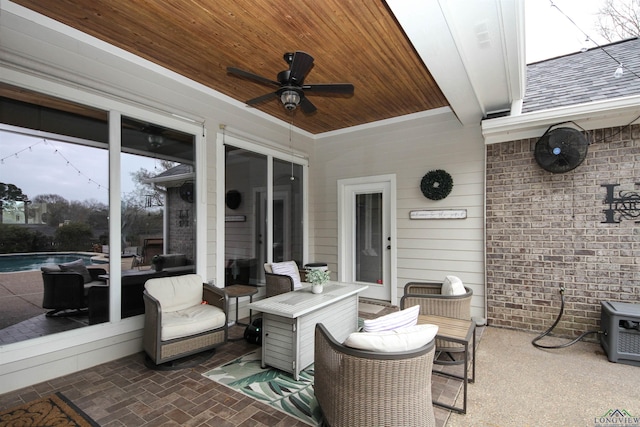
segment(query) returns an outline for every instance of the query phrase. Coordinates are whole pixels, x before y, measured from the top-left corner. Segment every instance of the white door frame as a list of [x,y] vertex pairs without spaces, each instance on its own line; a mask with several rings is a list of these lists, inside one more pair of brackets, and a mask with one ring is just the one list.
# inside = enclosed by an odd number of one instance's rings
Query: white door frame
[[397,227],[396,206],[396,174],[383,175],[343,179],[337,181],[338,192],[338,280],[343,282],[351,280],[348,276],[350,270],[347,266],[351,258],[349,252],[352,238],[351,231],[350,202],[349,193],[348,189],[352,186],[359,185],[389,184],[389,212],[387,212],[389,219],[389,230],[385,230],[390,238],[388,243],[391,247],[389,251],[389,271],[390,301],[395,304],[397,300],[397,262],[396,231]]

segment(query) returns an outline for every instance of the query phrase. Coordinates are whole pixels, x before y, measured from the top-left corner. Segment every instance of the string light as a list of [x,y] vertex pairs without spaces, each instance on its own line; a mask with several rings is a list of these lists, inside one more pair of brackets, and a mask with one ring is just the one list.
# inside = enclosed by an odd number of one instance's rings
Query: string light
[[617,78],[618,78],[622,77],[624,72],[623,67],[621,63],[619,63],[619,65],[616,69],[614,73],[614,77]]
[[19,159],[19,154],[20,154],[26,151],[33,152],[33,148],[40,144],[49,145],[53,146],[54,150],[52,154],[60,156],[66,163],[66,166],[70,167],[77,171],[78,175],[87,178],[89,184],[95,183],[99,189],[103,188],[108,191],[108,187],[103,186],[93,179],[85,174],[68,159],[54,146],[53,142],[49,141],[46,139],[42,139],[14,153],[4,157],[0,159],[0,164],[4,164],[6,159],[14,158]]

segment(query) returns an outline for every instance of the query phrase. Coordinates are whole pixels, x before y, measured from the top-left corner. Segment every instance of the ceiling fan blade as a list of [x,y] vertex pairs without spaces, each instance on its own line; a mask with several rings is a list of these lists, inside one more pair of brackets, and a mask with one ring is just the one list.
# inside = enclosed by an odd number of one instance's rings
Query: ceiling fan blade
[[277,94],[276,92],[272,92],[249,100],[245,102],[248,105],[253,105],[272,99],[270,98],[274,98],[278,95]]
[[274,81],[253,73],[246,71],[233,67],[227,67],[227,72],[236,75],[254,80],[264,84],[279,86],[280,85],[278,82]]
[[290,67],[290,79],[295,83],[302,84],[306,75],[310,70],[313,65],[314,58],[310,55],[304,52],[300,51],[295,51]]
[[303,112],[307,114],[314,113],[317,109],[314,104],[309,101],[306,97],[302,97],[301,101],[300,102],[300,106]]
[[304,85],[302,90],[308,91],[329,93],[348,94],[353,94],[354,90],[353,84],[343,83],[334,83],[332,84],[320,84]]

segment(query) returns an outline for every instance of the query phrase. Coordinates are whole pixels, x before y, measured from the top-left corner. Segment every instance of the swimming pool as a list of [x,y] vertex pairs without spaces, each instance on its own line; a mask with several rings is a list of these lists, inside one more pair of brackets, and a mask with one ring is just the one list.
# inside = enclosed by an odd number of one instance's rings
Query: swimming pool
[[0,273],[24,271],[35,270],[39,270],[42,265],[57,265],[82,259],[85,265],[102,264],[101,262],[96,262],[92,261],[93,254],[79,253],[30,253],[26,254],[16,254],[0,255]]

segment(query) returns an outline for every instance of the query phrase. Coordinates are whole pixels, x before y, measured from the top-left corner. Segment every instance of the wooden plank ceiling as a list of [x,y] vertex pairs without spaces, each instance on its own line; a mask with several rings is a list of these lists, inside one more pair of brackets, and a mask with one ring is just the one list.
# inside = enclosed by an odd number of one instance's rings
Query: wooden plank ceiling
[[[169,69],[242,102],[273,91],[277,88],[228,74],[225,68],[232,66],[275,80],[278,72],[289,68],[283,57],[284,52],[304,51],[316,58],[304,84],[331,83],[351,83],[356,87],[352,97],[308,95],[318,111],[307,115],[297,108],[294,120],[295,126],[315,134],[378,121],[448,105],[446,99],[390,12],[383,0],[332,0],[310,1],[260,0],[192,0],[166,1],[110,0],[12,0],[17,3]],[[290,114],[275,97],[255,107],[288,123],[292,120]]]

